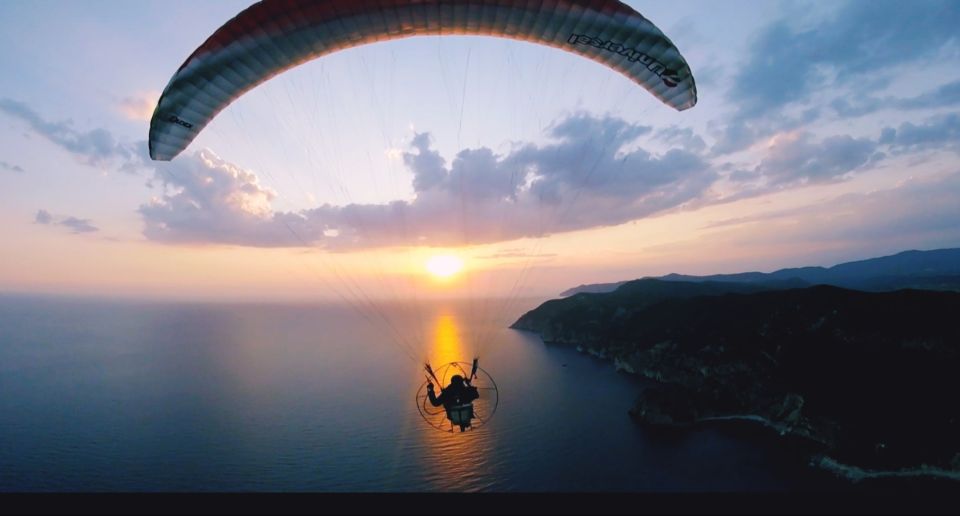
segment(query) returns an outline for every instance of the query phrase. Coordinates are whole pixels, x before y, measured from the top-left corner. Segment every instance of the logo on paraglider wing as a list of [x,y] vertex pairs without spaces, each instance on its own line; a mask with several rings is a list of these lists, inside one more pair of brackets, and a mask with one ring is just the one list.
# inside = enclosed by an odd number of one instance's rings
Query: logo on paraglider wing
[[171,114],[167,119],[168,122],[175,123],[189,129],[193,128],[193,124],[181,119],[177,116]]
[[677,71],[667,68],[665,64],[641,50],[629,47],[617,42],[587,35],[573,33],[568,39],[568,43],[574,45],[585,45],[605,50],[626,57],[628,61],[642,63],[650,71],[657,75],[665,85],[672,88],[677,86],[682,80]]
[[661,76],[661,78],[665,85],[672,88],[677,86],[682,80],[677,72],[670,69],[666,69]]

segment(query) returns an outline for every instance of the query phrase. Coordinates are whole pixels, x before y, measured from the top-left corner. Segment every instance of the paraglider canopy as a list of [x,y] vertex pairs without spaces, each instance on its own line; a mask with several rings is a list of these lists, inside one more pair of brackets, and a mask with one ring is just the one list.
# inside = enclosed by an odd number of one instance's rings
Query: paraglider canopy
[[547,45],[587,57],[625,75],[671,107],[682,111],[696,105],[697,93],[691,70],[677,48],[656,26],[632,8],[616,0],[545,0],[534,2],[515,0],[399,0],[388,2],[376,0],[264,0],[249,7],[218,29],[182,63],[164,90],[150,122],[149,150],[152,160],[170,160],[184,150],[219,112],[242,94],[279,73],[303,63],[337,51],[374,42],[423,35],[472,35],[504,37]]

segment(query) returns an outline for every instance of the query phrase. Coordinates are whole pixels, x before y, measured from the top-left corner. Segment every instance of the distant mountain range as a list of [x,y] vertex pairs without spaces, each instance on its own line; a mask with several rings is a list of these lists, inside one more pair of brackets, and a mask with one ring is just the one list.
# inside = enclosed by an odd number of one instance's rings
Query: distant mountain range
[[[768,288],[797,287],[822,284],[867,291],[889,291],[907,288],[930,290],[960,291],[960,248],[923,251],[911,250],[888,256],[839,264],[831,267],[820,267],[816,266],[782,269],[771,273],[751,272],[697,276],[673,273],[656,279],[689,282],[729,282],[760,285]],[[597,293],[612,292],[628,281],[583,285],[564,291],[559,295],[566,297],[579,293]]]

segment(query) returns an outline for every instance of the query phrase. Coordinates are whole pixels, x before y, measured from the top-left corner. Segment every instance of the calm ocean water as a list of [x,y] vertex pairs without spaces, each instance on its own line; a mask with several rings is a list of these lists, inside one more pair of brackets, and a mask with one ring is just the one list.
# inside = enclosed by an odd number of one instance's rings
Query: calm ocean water
[[[640,389],[637,379],[614,372],[612,365],[564,348],[546,346],[535,336],[505,328],[535,302],[520,305],[494,319],[489,303],[424,303],[417,309],[382,309],[383,319],[372,322],[349,307],[329,304],[267,305],[165,304],[3,296],[0,300],[0,491],[737,491],[799,490],[822,487],[800,466],[780,455],[770,443],[709,428],[673,438],[651,435],[628,419],[627,410]],[[414,357],[429,357],[436,364],[471,357],[476,352],[499,386],[500,400],[496,414],[485,427],[465,434],[446,434],[427,427],[416,410],[415,395],[424,378]]]

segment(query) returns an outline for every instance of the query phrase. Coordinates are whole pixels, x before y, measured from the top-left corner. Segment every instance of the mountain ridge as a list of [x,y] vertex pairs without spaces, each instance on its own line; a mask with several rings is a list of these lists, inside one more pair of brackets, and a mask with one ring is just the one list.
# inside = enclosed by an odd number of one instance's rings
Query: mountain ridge
[[[659,279],[671,281],[701,282],[705,281],[747,283],[771,283],[783,281],[801,282],[806,285],[824,284],[867,291],[884,291],[911,288],[960,291],[960,248],[945,248],[932,250],[909,250],[890,255],[841,263],[829,267],[813,266],[780,269],[767,273],[757,271],[699,276],[674,273],[656,277],[644,277],[638,279]],[[583,284],[562,292],[559,297],[567,297],[579,293],[608,293],[635,279],[611,283]]]

